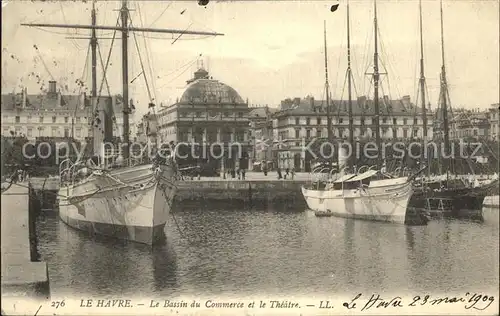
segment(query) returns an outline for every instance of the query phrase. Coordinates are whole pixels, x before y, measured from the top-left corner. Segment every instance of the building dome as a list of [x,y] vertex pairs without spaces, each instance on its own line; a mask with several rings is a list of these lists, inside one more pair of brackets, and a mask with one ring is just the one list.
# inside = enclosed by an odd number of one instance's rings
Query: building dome
[[201,68],[194,73],[194,78],[188,81],[189,86],[187,87],[179,101],[181,103],[212,103],[210,104],[219,103],[242,104],[246,103],[244,101],[235,89],[223,83],[209,77],[209,73],[205,69]]

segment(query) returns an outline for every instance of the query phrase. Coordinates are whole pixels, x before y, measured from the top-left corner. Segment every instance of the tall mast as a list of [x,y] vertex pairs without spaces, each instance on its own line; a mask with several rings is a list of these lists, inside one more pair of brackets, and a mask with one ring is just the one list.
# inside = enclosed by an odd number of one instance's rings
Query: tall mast
[[[97,103],[96,105],[97,97],[97,42],[96,29],[92,29],[90,42],[91,48],[91,89],[91,107],[90,109],[92,118],[95,115],[97,110]],[[91,138],[94,139],[93,148],[93,154],[99,149],[95,146],[99,146],[99,142],[96,142],[95,137],[100,133],[96,133],[95,129],[96,129],[94,120],[92,120],[92,126],[89,130]],[[96,26],[96,16],[95,1],[96,0],[92,1],[91,22],[91,26]]]
[[376,164],[378,170],[380,167],[381,140],[380,139],[380,126],[379,117],[380,113],[379,104],[379,80],[380,76],[378,64],[379,55],[378,54],[378,32],[377,15],[377,11],[376,0],[374,0],[374,53],[373,79],[374,83],[374,107],[375,113],[374,117],[375,133],[376,141],[378,152]]
[[[326,24],[326,19],[324,22],[324,37],[325,59],[325,81],[326,103],[327,125],[327,135],[328,141],[331,145],[332,137],[331,133],[332,131],[332,125],[330,111],[330,98],[329,89],[328,70],[327,45]],[[329,164],[331,165],[331,160],[329,160]]]
[[[421,55],[420,62],[420,79],[419,79],[421,94],[422,120],[423,124],[423,134],[422,161],[426,160],[424,146],[427,146],[428,129],[427,126],[427,114],[426,103],[425,86],[424,63],[423,35],[423,31],[422,8],[422,0],[419,0],[419,9],[420,31],[420,51]],[[430,168],[428,168],[427,171],[430,172]]]
[[[450,146],[449,139],[448,113],[447,99],[448,95],[445,64],[444,45],[444,36],[443,15],[443,11],[442,0],[440,0],[440,7],[441,29],[441,44],[442,56],[441,79],[440,96],[442,109],[443,121],[444,146],[446,151],[448,151]],[[444,171],[448,173],[448,163],[447,159],[444,159]]]
[[[96,30],[94,27],[91,32],[91,42],[90,40],[91,48],[91,64],[92,68],[91,72],[92,80],[92,97],[97,97],[97,41]],[[96,26],[96,16],[95,1],[96,0],[92,1],[92,10],[91,12],[92,26]]]
[[[348,87],[348,104],[349,126],[349,140],[350,146],[354,147],[354,132],[353,123],[352,100],[352,86],[351,58],[350,35],[350,26],[349,5],[349,1],[347,0],[347,60],[348,64],[347,65]],[[349,168],[352,169],[354,162],[354,157],[356,156],[351,153],[349,156],[348,163]]]
[[[183,36],[188,35],[201,35],[218,36],[225,35],[221,33],[194,31],[174,29],[164,29],[137,27],[132,27],[128,26],[128,21],[129,17],[127,5],[127,0],[122,0],[122,7],[120,11],[121,17],[121,26],[107,26],[95,25],[95,6],[93,2],[92,25],[68,24],[25,23],[21,23],[21,26],[60,28],[85,29],[92,30],[92,39],[91,43],[92,51],[92,102],[92,108],[95,112],[97,108],[96,103],[97,90],[96,69],[96,53],[97,39],[95,33],[96,30],[115,30],[122,32],[122,77],[123,99],[123,117],[124,121],[123,128],[123,141],[127,146],[123,156],[124,158],[128,158],[129,148],[129,112],[128,79],[128,33],[135,31],[154,33],[178,34]],[[94,150],[101,150],[101,146],[102,133],[94,133]]]
[[123,153],[123,158],[126,159],[129,157],[129,111],[128,80],[128,16],[127,0],[122,0],[121,16],[122,36],[122,74],[123,110],[123,144],[125,145],[125,149]]

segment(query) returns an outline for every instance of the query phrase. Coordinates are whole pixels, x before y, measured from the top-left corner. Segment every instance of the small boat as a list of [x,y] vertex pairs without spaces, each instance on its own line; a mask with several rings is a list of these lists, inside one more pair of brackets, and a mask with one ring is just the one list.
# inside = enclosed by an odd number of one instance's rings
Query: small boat
[[328,209],[326,210],[318,210],[314,211],[315,215],[315,216],[320,217],[330,217],[334,215],[332,211]]

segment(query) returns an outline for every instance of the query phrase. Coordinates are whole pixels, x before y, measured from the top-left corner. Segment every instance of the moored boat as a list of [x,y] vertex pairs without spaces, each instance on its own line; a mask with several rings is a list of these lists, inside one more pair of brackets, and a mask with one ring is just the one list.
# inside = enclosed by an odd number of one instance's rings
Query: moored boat
[[62,178],[70,176],[70,180],[61,183],[61,187],[59,191],[59,216],[62,221],[71,227],[94,234],[102,235],[151,245],[161,241],[165,238],[164,230],[176,191],[175,178],[175,168],[173,160],[169,159],[164,165],[156,165],[150,164],[107,170],[94,170],[90,176],[78,181],[78,172],[87,168],[83,166],[79,169],[76,165],[62,170]]
[[[157,152],[153,161],[143,155],[138,160],[131,158],[134,145],[130,141],[129,115],[135,107],[129,97],[128,41],[131,32],[135,31],[189,35],[207,35],[211,36],[224,35],[219,33],[133,27],[127,0],[121,0],[120,18],[121,22],[118,26],[99,26],[96,22],[95,0],[93,0],[91,14],[92,25],[50,24],[33,23],[21,25],[36,27],[91,29],[90,47],[92,52],[92,89],[90,121],[90,133],[93,141],[92,158],[87,160],[80,157],[74,163],[69,159],[62,162],[59,167],[61,183],[59,193],[59,216],[63,222],[74,228],[96,234],[114,237],[151,245],[165,238],[164,230],[176,191],[177,171],[175,160],[175,151],[163,149],[156,143],[155,104],[145,76],[150,102],[148,106],[146,135],[150,138],[151,149]],[[95,31],[100,29],[114,30],[113,40],[117,32],[121,33],[122,54],[121,58],[122,82],[121,110],[123,114],[123,134],[118,142],[113,136],[113,105],[98,101],[97,82],[97,36]],[[104,153],[105,143],[113,145],[112,153],[116,147],[119,153],[110,155]],[[107,66],[103,67],[103,83],[106,79]],[[144,144],[140,144],[144,155]]]
[[408,203],[413,193],[412,184],[406,177],[383,180],[371,180],[378,172],[371,170],[358,175],[347,175],[333,182],[332,186],[328,186],[323,189],[319,189],[302,187],[302,192],[308,206],[312,210],[321,215],[331,214],[331,216],[405,224],[426,224],[428,219],[425,215],[416,213],[420,219],[410,218],[407,217]]

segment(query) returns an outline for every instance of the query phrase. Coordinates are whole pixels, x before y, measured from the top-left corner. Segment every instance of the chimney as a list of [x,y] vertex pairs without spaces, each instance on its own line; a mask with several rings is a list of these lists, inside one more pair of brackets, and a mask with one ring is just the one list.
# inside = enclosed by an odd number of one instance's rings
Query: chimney
[[85,98],[86,100],[85,96],[86,96],[85,92],[81,94],[79,98],[79,101],[80,107],[79,107],[82,111],[85,107],[85,100],[86,102]]
[[358,109],[366,110],[368,105],[366,101],[367,101],[367,97],[365,96],[361,96],[357,98],[357,102],[356,107],[353,103],[353,110],[354,112],[354,107]]
[[300,105],[300,103],[301,99],[299,98],[294,98],[293,101],[293,105],[297,105],[296,106]]
[[49,81],[49,89],[48,93],[53,94],[57,93],[56,92],[56,81]]
[[314,97],[312,95],[310,98],[310,103],[311,107],[314,107],[315,103],[314,101],[315,101]]
[[389,104],[389,96],[388,95],[384,95],[383,98],[384,103],[387,105]]
[[27,88],[25,87],[22,92],[22,108],[26,108],[27,104]]
[[409,109],[411,109],[412,108],[411,99],[409,95],[406,95],[402,97],[402,101],[404,108]]

